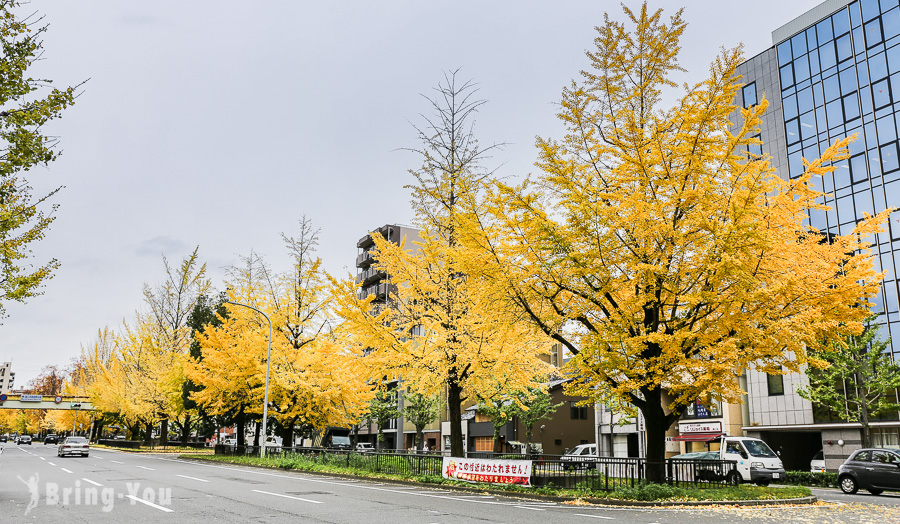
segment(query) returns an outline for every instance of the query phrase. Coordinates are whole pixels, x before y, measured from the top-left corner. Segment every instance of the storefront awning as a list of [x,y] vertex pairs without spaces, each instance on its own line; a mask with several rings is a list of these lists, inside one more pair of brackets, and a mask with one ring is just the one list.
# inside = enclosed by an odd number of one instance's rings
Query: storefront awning
[[679,435],[672,438],[673,441],[696,442],[710,442],[716,440],[725,433],[720,432],[715,433],[691,433]]

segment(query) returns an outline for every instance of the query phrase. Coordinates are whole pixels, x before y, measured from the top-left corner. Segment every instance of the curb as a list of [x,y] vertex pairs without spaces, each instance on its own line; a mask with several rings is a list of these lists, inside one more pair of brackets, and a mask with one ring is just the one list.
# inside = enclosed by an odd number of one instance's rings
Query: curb
[[804,505],[815,504],[818,500],[816,496],[812,496],[793,499],[784,499],[729,501],[631,501],[585,497],[570,497],[518,492],[451,485],[425,484],[418,482],[395,479],[387,479],[332,473],[285,469],[272,466],[249,464],[236,464],[203,458],[184,458],[180,456],[174,457],[180,460],[218,464],[228,464],[234,466],[299,473],[309,475],[347,479],[358,480],[362,479],[381,483],[408,486],[415,486],[425,489],[436,489],[471,493],[488,494],[510,498],[517,498],[565,503],[566,502],[581,501],[596,505],[601,505],[621,507],[669,507],[676,506],[681,507],[704,506],[762,506],[791,504],[796,505]]

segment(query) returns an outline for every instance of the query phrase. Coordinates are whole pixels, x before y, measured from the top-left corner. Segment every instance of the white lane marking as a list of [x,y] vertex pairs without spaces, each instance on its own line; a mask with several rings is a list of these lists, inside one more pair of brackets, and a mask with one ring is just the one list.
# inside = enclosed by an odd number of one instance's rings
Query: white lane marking
[[194,477],[183,475],[178,474],[177,477],[180,477],[188,479],[207,483],[211,481],[203,479],[202,479]]
[[614,520],[614,518],[612,517],[598,515],[578,514],[574,514],[575,516],[579,516],[591,518],[605,519],[610,520]]
[[65,468],[61,468],[62,471],[66,472],[71,474],[73,472]]
[[103,458],[98,456],[95,456],[93,457],[99,460],[103,460]]
[[291,499],[312,503],[320,504],[324,502],[307,499],[298,497],[275,493],[259,490],[251,490],[251,491],[264,494]]
[[119,461],[113,460],[110,461],[117,464],[124,464],[124,463]]
[[525,509],[537,511],[546,511],[546,509],[545,509],[534,507],[519,505],[517,505],[513,506],[521,509]]
[[43,457],[38,457],[43,461],[47,460]]
[[55,463],[49,462],[48,460],[48,464],[52,466],[56,466]]
[[173,510],[169,508],[164,507],[148,501],[131,495],[126,495],[126,497],[134,501],[139,502],[146,505],[165,512],[173,512]]
[[135,467],[139,468],[152,471],[155,471],[155,469],[143,466],[138,465]]
[[95,486],[102,487],[103,487],[103,485],[99,483],[94,481],[87,478],[82,478],[82,480]]

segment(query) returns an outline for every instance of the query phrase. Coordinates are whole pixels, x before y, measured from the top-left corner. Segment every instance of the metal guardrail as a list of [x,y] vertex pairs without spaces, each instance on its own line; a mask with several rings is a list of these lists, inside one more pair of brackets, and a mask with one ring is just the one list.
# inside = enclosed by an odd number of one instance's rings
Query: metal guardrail
[[[531,483],[535,486],[552,486],[566,488],[611,491],[617,487],[625,485],[633,487],[646,480],[648,461],[640,458],[593,458],[538,454],[529,455],[482,452],[469,452],[466,458],[489,458],[532,461]],[[443,458],[448,453],[436,452],[401,452],[394,450],[371,452],[363,452],[314,448],[285,448],[268,446],[266,452],[267,456],[289,460],[293,457],[302,457],[306,460],[319,464],[349,467],[362,471],[413,476],[440,476]],[[719,487],[735,483],[737,478],[736,462],[717,460],[677,460],[667,459],[664,464],[668,484],[680,487]],[[215,455],[246,456],[259,456],[259,446],[230,446],[218,444],[215,448]]]

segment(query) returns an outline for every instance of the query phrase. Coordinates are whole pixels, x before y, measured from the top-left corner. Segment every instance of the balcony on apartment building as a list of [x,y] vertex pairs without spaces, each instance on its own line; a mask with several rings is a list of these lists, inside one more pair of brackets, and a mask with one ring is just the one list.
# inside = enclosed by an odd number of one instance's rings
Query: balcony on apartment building
[[359,272],[356,279],[356,283],[365,286],[367,286],[386,277],[386,273],[373,267],[369,267]]
[[376,300],[386,300],[388,294],[396,293],[397,287],[392,284],[384,282],[380,282],[363,288],[358,291],[358,295],[359,299],[364,299],[371,295],[375,295]]

